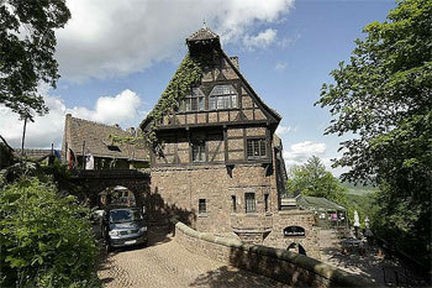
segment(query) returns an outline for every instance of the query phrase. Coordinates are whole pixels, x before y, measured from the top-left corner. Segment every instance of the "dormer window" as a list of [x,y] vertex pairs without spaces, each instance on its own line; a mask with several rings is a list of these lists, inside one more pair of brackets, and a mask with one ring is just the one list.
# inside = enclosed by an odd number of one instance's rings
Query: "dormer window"
[[233,86],[228,84],[229,85],[216,85],[212,90],[210,94],[209,101],[209,109],[212,110],[221,110],[226,109],[237,108],[237,103],[238,99],[236,90]]
[[191,90],[191,94],[186,96],[185,97],[180,106],[180,111],[186,111],[184,112],[193,111],[201,111],[205,109],[205,96],[202,91],[198,88],[192,88]]

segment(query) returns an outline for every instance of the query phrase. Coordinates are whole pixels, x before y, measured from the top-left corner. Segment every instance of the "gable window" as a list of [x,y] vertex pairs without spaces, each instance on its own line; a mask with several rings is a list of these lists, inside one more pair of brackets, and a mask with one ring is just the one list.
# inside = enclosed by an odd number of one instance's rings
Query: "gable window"
[[255,193],[245,193],[245,212],[248,213],[252,213],[256,212],[255,195]]
[[206,199],[199,199],[198,212],[199,214],[203,214],[207,213],[206,206]]
[[186,111],[184,112],[191,111],[203,111],[205,108],[205,96],[202,91],[198,88],[192,88],[191,90],[191,94],[186,96],[185,97],[180,106],[180,111]]
[[205,162],[206,160],[205,146],[205,141],[203,140],[196,140],[191,143],[192,149],[192,161],[195,162]]
[[265,158],[267,155],[266,142],[264,138],[260,138],[258,139],[247,139],[247,157],[248,159],[261,158]]
[[212,90],[210,94],[209,101],[209,109],[212,110],[220,110],[225,109],[236,108],[237,106],[238,96],[237,98],[237,93],[233,86],[228,84],[229,85],[216,85]]

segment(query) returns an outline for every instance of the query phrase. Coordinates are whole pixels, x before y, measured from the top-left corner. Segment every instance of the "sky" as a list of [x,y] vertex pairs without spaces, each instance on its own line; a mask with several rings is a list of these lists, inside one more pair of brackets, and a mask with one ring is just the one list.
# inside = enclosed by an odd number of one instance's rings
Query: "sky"
[[[35,117],[35,122],[27,125],[25,148],[36,148],[61,147],[65,114],[70,113],[76,117],[111,125],[118,124],[125,129],[139,124],[157,101],[187,51],[184,39],[202,27],[205,20],[207,26],[220,35],[223,48],[229,56],[239,56],[240,70],[260,97],[283,117],[277,132],[283,140],[285,161],[288,167],[304,163],[311,155],[319,156],[328,169],[338,176],[344,170],[331,168],[331,159],[338,157],[339,144],[343,139],[334,135],[322,135],[331,118],[327,110],[313,104],[319,99],[322,83],[332,83],[329,73],[338,66],[339,61],[348,61],[356,38],[363,38],[362,28],[372,21],[384,21],[389,10],[396,6],[394,0],[209,0],[109,0],[66,0],[72,16],[65,28],[56,31],[58,43],[55,56],[59,63],[59,71],[62,76],[55,90],[41,83],[39,90],[50,109],[50,113],[42,117]],[[21,142],[23,122],[7,108],[0,105],[0,133],[12,147],[21,147]]]

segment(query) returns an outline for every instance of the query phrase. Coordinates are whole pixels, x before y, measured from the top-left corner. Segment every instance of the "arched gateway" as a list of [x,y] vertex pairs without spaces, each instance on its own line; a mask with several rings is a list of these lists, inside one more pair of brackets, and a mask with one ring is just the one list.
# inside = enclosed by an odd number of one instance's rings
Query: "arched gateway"
[[125,187],[133,193],[135,197],[136,205],[140,207],[144,205],[146,196],[148,196],[150,192],[150,173],[131,169],[114,169],[112,170],[84,170],[80,171],[72,177],[73,182],[85,189],[85,194],[90,205],[90,207],[98,206],[98,194],[106,188],[108,187],[121,186]]

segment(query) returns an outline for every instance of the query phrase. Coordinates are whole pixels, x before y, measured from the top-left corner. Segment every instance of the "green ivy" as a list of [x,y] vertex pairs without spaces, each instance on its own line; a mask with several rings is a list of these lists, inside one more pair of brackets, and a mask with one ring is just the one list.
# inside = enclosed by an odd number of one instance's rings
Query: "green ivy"
[[179,107],[180,103],[184,100],[186,95],[189,95],[191,91],[191,87],[196,86],[200,84],[204,68],[211,65],[214,53],[203,54],[192,57],[188,54],[183,60],[164,92],[162,94],[160,99],[148,116],[152,121],[149,128],[150,128],[144,135],[147,140],[153,147],[157,143],[157,139],[155,131],[158,124],[162,120],[164,115],[175,112]]

